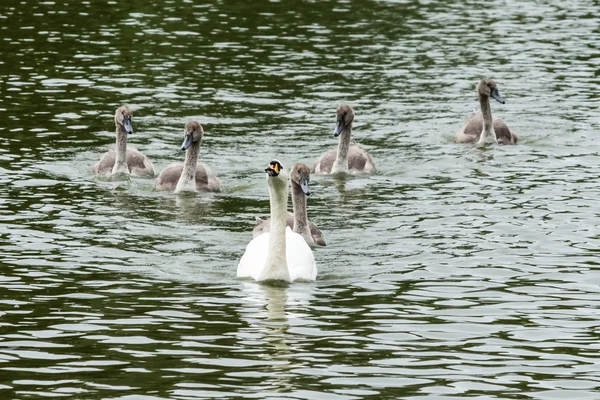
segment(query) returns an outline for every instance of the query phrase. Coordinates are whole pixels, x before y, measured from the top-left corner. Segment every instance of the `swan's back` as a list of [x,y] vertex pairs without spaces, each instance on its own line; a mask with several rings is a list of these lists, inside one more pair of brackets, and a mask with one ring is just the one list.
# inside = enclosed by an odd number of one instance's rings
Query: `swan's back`
[[183,163],[174,163],[169,165],[161,172],[156,181],[155,186],[155,191],[174,191],[176,187],[183,170]]
[[317,270],[314,256],[312,251],[302,236],[294,232],[288,227],[286,229],[286,258],[290,275],[291,281],[312,281],[316,280],[317,274]]
[[[350,173],[376,173],[374,162],[370,154],[356,143],[352,143],[348,150],[348,168]],[[337,148],[325,153],[315,162],[313,167],[315,172],[327,174],[331,173],[332,168],[337,156]]]
[[[262,234],[270,231],[270,218],[265,220],[257,218],[255,226],[252,233],[254,239],[255,238]],[[313,222],[309,221],[309,227],[310,233],[316,245],[322,246],[326,246],[326,242],[321,231]],[[286,226],[293,230],[294,217],[293,213],[288,212],[286,220]]]
[[463,129],[463,134],[468,136],[473,137],[473,141],[479,140],[478,139],[483,130],[483,118],[481,113],[477,113],[472,116]]
[[251,278],[257,281],[261,272],[265,266],[268,254],[268,248],[270,235],[270,231],[260,235],[249,242],[237,268],[237,277],[242,278]]
[[91,171],[95,174],[110,175],[112,172],[113,167],[115,163],[116,157],[116,151],[112,150],[102,155],[101,160],[94,164]]
[[[183,171],[183,163],[173,163],[166,167],[157,178],[155,186],[155,191],[174,191],[177,185]],[[197,165],[195,178],[196,184],[196,190],[201,191],[220,192],[221,186],[220,180],[203,164],[199,162]]]
[[[472,116],[465,126],[457,135],[457,142],[462,143],[469,143],[478,141],[483,131],[483,115],[479,112]],[[493,118],[493,126],[498,142],[502,144],[513,144],[517,143],[517,137],[504,122],[501,118]]]
[[494,131],[495,131],[497,139],[499,144],[517,144],[518,139],[515,133],[505,124],[503,120],[499,118],[495,118],[493,122]]
[[134,148],[128,148],[127,151],[126,158],[127,164],[131,173],[135,175],[141,175],[153,177],[156,175],[154,167],[146,155]]
[[355,144],[352,144],[349,149],[348,156],[349,169],[359,171],[365,173],[375,173],[376,169],[372,158],[370,154],[365,150],[361,147]]
[[[264,233],[270,232],[270,222],[271,224],[270,217],[264,220],[257,217],[255,226],[252,232],[252,237],[255,238],[259,236]],[[294,217],[292,212],[288,212],[286,219],[286,226],[293,230],[293,223]]]
[[[145,155],[134,148],[128,146],[126,153],[126,160],[127,166],[131,174],[141,176],[147,176],[151,177],[155,176],[155,172],[154,167],[149,159]],[[112,170],[116,161],[116,151],[111,150],[102,156],[101,160],[92,167],[92,172],[96,174],[108,175],[112,174]]]
[[[302,236],[294,232],[288,227],[286,227],[286,258],[291,281],[316,281],[317,273],[316,265],[312,251]],[[266,232],[254,238],[247,246],[246,250],[238,265],[237,272],[237,277],[244,278],[251,278],[257,281],[267,261],[270,232]]]

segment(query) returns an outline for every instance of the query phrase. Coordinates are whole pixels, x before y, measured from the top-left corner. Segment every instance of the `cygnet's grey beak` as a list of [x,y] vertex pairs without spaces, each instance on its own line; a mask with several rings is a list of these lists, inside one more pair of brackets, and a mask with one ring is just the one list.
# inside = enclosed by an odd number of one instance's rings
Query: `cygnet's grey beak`
[[493,88],[492,90],[491,88],[490,96],[502,104],[505,104],[505,102],[499,92],[497,88]]
[[181,150],[185,151],[186,150],[192,145],[193,140],[192,136],[192,132],[186,132],[184,138],[184,140],[181,147]]
[[345,126],[345,122],[343,117],[339,117],[337,121],[336,128],[335,126],[334,133],[334,137],[338,137],[342,132]]
[[133,131],[131,123],[131,117],[124,117],[123,122],[123,126],[128,135],[133,133]]
[[301,176],[299,180],[299,184],[303,192],[306,196],[310,196],[309,180],[307,177],[303,176]]

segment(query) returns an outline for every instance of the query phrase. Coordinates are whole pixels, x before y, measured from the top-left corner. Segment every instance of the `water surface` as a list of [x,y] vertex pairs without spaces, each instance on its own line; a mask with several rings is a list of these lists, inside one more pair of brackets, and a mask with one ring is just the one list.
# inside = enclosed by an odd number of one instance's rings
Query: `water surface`
[[[504,1],[448,3],[441,1],[210,1],[46,2],[6,0],[0,7],[0,350],[0,397],[10,399],[72,398],[136,400],[222,398],[356,399],[365,398],[598,398],[600,383],[598,309],[599,201],[598,86],[600,21],[597,1]],[[352,103],[356,113],[354,138],[372,153],[381,174],[340,179],[313,175],[309,217],[322,228],[329,246],[315,250],[320,276],[316,283],[271,287],[235,279],[236,265],[250,239],[254,218],[269,213],[263,168],[274,157],[287,166],[299,161],[310,163],[337,143],[332,135],[338,103]],[[134,131],[128,141],[149,156],[159,170],[183,157],[179,149],[184,122],[197,118],[206,130],[201,157],[225,182],[223,194],[182,197],[152,191],[152,180],[105,181],[93,177],[89,168],[114,142],[114,110],[124,103],[134,109]],[[493,113],[503,118],[520,137],[518,146],[476,148],[452,143],[453,136],[476,106],[474,86],[483,75],[495,79],[507,104],[492,104]]]

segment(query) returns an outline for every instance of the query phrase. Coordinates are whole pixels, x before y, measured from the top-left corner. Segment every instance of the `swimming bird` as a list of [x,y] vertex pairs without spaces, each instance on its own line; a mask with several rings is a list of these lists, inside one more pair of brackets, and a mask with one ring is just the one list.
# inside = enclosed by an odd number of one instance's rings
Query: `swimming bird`
[[502,144],[516,144],[518,139],[515,133],[509,129],[507,125],[499,118],[493,118],[491,113],[490,96],[502,104],[506,103],[500,94],[496,83],[490,79],[482,79],[477,85],[476,90],[480,104],[481,112],[474,114],[468,122],[456,135],[456,143],[472,143],[483,144],[487,142],[492,142]]
[[152,177],[156,175],[154,168],[151,162],[145,155],[134,148],[127,146],[127,135],[133,134],[132,123],[132,110],[127,106],[120,106],[115,113],[116,137],[116,150],[111,150],[103,155],[100,160],[92,168],[93,173],[102,175],[129,174],[139,176]]
[[[326,246],[326,243],[321,232],[316,225],[308,220],[307,213],[307,198],[310,194],[309,181],[310,183],[310,168],[305,163],[297,163],[292,166],[290,174],[290,179],[292,190],[292,195],[293,213],[288,212],[286,222],[287,226],[291,228],[295,232],[301,235],[309,245],[313,245]],[[270,219],[265,220],[257,218],[256,225],[253,230],[253,239],[261,234],[270,230]]]
[[198,191],[204,191],[219,192],[221,189],[221,182],[206,165],[198,161],[199,153],[204,132],[202,127],[197,121],[191,121],[186,123],[184,130],[184,140],[180,150],[186,151],[184,163],[174,163],[169,165],[161,172],[156,181],[155,186],[155,191],[173,191],[176,193],[187,191],[193,192]]
[[288,179],[287,172],[278,160],[273,160],[265,170],[270,199],[271,223],[270,231],[262,234],[250,241],[237,267],[237,277],[244,278],[252,278],[258,281],[278,281],[293,282],[298,280],[307,281],[314,281],[317,276],[317,269],[313,253],[303,237],[286,226],[288,187]]
[[372,158],[368,152],[351,140],[352,123],[355,115],[352,107],[346,104],[340,104],[336,110],[337,122],[334,131],[334,137],[339,137],[338,148],[325,153],[314,163],[314,171],[319,174],[341,174],[345,173],[358,174],[373,174],[377,172]]

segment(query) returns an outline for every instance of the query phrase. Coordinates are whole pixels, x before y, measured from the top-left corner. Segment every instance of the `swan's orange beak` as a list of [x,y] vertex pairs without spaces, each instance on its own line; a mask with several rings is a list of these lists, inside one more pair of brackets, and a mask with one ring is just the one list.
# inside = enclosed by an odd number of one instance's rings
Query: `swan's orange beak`
[[281,164],[276,160],[270,162],[268,167],[265,170],[269,176],[274,177],[279,175],[281,168]]

